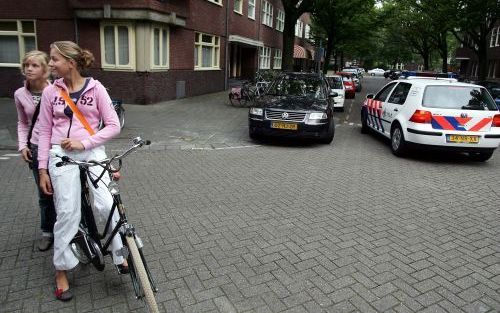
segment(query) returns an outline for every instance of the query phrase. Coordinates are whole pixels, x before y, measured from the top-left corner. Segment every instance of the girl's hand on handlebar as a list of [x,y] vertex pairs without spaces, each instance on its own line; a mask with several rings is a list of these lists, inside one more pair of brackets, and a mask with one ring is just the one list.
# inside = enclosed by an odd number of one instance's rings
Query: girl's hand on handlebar
[[52,195],[53,193],[53,191],[49,175],[48,174],[47,170],[40,169],[39,171],[40,187],[43,193],[47,195]]
[[24,161],[30,163],[32,162],[32,154],[30,149],[26,147],[21,150],[21,156]]
[[85,148],[81,142],[82,141],[76,140],[72,140],[68,138],[61,140],[61,147],[65,150],[69,151],[78,150],[84,150]]
[[118,181],[121,177],[121,175],[119,171],[118,172],[112,173],[111,176],[113,181]]

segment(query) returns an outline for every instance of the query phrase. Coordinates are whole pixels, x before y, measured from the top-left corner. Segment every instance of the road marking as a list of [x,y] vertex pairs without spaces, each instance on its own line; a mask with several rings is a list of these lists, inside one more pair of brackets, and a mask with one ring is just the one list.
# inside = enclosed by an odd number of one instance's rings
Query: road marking
[[17,157],[21,155],[22,154],[17,153],[19,154],[5,154],[2,156],[7,157]]
[[11,158],[7,157],[0,157],[0,160],[8,160]]

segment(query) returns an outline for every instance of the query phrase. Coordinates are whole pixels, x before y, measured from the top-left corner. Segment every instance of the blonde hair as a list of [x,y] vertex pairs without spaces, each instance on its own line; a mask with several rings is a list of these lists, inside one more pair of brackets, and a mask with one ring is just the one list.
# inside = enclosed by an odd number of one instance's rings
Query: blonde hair
[[34,51],[27,52],[22,59],[21,66],[21,71],[24,76],[25,74],[25,67],[30,60],[34,60],[38,62],[39,62],[43,69],[46,77],[47,79],[50,74],[48,63],[49,63],[49,59],[48,55],[44,52],[43,51],[33,50]]
[[67,59],[72,59],[76,62],[79,72],[91,66],[95,59],[92,53],[88,50],[80,47],[75,43],[71,41],[56,41],[51,44],[50,47],[56,49],[61,55]]

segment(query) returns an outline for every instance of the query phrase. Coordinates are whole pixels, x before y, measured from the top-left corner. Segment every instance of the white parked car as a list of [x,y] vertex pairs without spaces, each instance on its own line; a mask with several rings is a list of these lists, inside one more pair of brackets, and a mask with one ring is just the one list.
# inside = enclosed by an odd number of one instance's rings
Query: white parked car
[[491,96],[484,87],[458,82],[454,79],[446,79],[424,78],[419,77],[414,79],[402,79],[388,83],[376,95],[368,94],[362,106],[361,115],[362,133],[372,130],[390,139],[392,152],[398,156],[406,155],[411,147],[421,147],[462,152],[467,152],[472,160],[479,161],[485,161],[489,159],[500,143],[500,112]]
[[383,76],[385,72],[385,70],[379,68],[375,68],[375,69],[368,70],[367,74],[368,73],[371,76]]
[[344,87],[342,76],[338,75],[327,75],[326,79],[330,87],[331,92],[335,92],[338,94],[334,99],[334,108],[337,108],[342,111],[344,110],[345,94],[345,85]]

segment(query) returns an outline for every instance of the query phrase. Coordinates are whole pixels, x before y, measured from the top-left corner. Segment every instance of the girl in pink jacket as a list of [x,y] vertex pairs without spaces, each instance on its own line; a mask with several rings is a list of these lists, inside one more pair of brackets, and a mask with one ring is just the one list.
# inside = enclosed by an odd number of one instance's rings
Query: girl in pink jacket
[[[68,156],[78,161],[99,160],[106,158],[104,143],[120,133],[119,121],[111,100],[104,86],[99,82],[89,77],[83,77],[81,72],[92,64],[94,57],[90,51],[81,49],[78,45],[70,41],[59,41],[51,44],[49,65],[56,76],[61,77],[43,91],[39,119],[39,162],[40,186],[45,193],[54,195],[57,218],[54,228],[54,255],[53,260],[56,271],[56,298],[62,301],[69,301],[73,296],[70,290],[66,271],[77,266],[78,260],[74,255],[69,244],[77,232],[81,216],[81,208],[79,168],[71,165],[59,167],[55,166],[61,159],[55,155]],[[112,197],[106,186],[109,182],[109,175],[104,175],[96,190],[89,182],[90,190],[93,194],[95,209],[104,217],[108,216],[113,202]],[[118,266],[122,273],[128,272],[128,264],[119,251],[123,246],[120,236],[114,236],[110,248],[112,252],[114,264]],[[95,133],[91,135],[73,112],[61,95],[61,90],[65,91],[73,101],[86,119]],[[119,218],[115,210],[111,228],[112,230]],[[102,118],[105,127],[99,130],[99,123]],[[100,174],[100,169],[90,168],[96,175]]]
[[23,57],[21,70],[26,79],[24,87],[17,89],[14,96],[18,117],[17,129],[18,133],[18,148],[21,153],[23,160],[27,162],[32,170],[39,193],[39,203],[41,222],[42,237],[38,242],[38,250],[43,251],[47,250],[51,247],[53,240],[53,229],[56,217],[52,196],[44,194],[39,187],[38,160],[37,161],[38,149],[38,125],[37,121],[39,112],[39,108],[42,92],[50,83],[47,79],[50,73],[48,64],[49,58],[45,52],[33,50],[29,52]]

